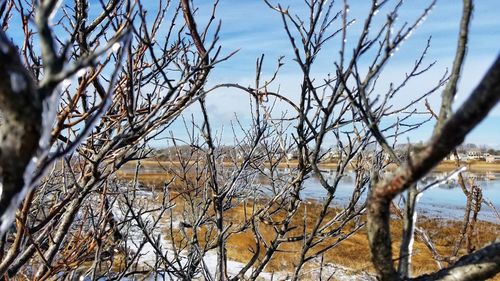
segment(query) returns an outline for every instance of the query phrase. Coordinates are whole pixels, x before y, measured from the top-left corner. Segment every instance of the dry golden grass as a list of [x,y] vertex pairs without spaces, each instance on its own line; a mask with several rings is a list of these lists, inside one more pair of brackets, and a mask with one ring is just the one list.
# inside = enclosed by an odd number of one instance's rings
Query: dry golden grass
[[[465,162],[465,161],[461,164],[467,166],[469,171],[476,172],[500,172],[500,163],[488,163],[484,161],[469,161]],[[451,171],[455,169],[456,169],[456,163],[453,161],[442,161],[436,168],[436,170],[441,171]]]
[[[169,183],[169,190],[176,192],[186,192],[186,189],[192,186],[201,186],[206,178],[202,177],[197,180],[194,175],[187,175],[186,178],[182,179],[173,175],[169,173],[142,173],[142,172],[138,174],[138,182],[142,185],[154,189],[162,189],[165,183]],[[118,171],[116,176],[120,179],[129,181],[134,180],[135,176],[134,174]]]
[[[500,163],[488,163],[484,161],[462,161],[462,165],[466,165],[470,171],[475,172],[500,172]],[[145,160],[141,160],[141,165],[145,168],[153,168],[151,169],[160,168],[161,166],[172,167],[179,166],[181,163],[174,161],[167,161]],[[444,172],[448,171],[452,171],[456,169],[456,163],[453,161],[444,160],[434,169],[437,171]],[[283,162],[278,165],[281,168],[296,167],[298,162],[296,160],[292,160],[287,162]],[[325,168],[336,168],[338,163],[332,162],[325,162],[320,164],[320,167]],[[132,161],[125,166],[130,168],[135,167],[136,163]],[[230,162],[223,162],[224,166],[229,167],[235,165]],[[394,169],[397,166],[393,165]]]
[[[373,272],[367,238],[366,231],[361,229],[335,247],[324,253],[324,262],[345,266],[354,272],[363,271]],[[449,254],[458,236],[462,224],[458,221],[449,221],[432,218],[421,217],[417,222],[418,226],[426,230],[440,253],[445,256]],[[251,249],[256,250],[256,244],[253,232],[247,230],[230,236],[227,242],[227,252],[229,259],[241,262],[246,262],[250,260],[253,254]],[[302,242],[283,242],[267,266],[265,271],[291,271],[299,259]],[[321,206],[319,202],[311,201],[301,206],[293,218],[291,225],[297,227],[288,233],[288,237],[303,234],[304,216],[306,221],[306,230],[310,231],[320,212]],[[417,275],[434,271],[438,269],[428,248],[417,238],[414,245],[414,256],[412,257],[413,273]],[[478,248],[494,240],[500,235],[500,225],[481,221],[476,224],[473,242]],[[265,202],[261,201],[255,207],[247,203],[241,204],[225,212],[225,219],[226,223],[240,224],[245,220],[245,214],[251,213],[251,208],[261,208]],[[180,193],[183,192],[183,181],[174,181],[172,185],[174,191],[170,195],[175,203],[174,215],[179,216],[186,207],[186,203]],[[161,186],[163,182],[171,180],[171,176],[164,174],[141,174],[139,176],[139,182],[149,186]],[[397,253],[399,249],[400,238],[402,230],[402,222],[394,219],[391,223],[391,229],[393,240],[393,252]],[[275,238],[276,233],[273,227],[262,223],[258,223],[259,231],[263,238],[268,242]],[[215,231],[202,227],[198,230],[198,237],[202,245],[215,239]],[[169,237],[178,247],[188,242],[183,239],[179,230],[173,230],[173,237]],[[331,238],[314,248],[308,253],[313,253],[320,250],[327,245],[336,241],[336,238]],[[283,219],[284,212],[278,211],[271,217],[276,221]],[[333,217],[338,210],[330,207],[326,219]],[[344,235],[353,229],[354,224],[348,224],[343,230]],[[122,179],[132,179],[133,175],[119,174]],[[264,246],[261,242],[261,250],[260,259],[264,254]],[[492,280],[500,280],[500,276],[498,276]],[[188,228],[188,236],[192,233]],[[305,210],[304,205],[307,205],[307,213]],[[165,229],[166,234],[171,230]],[[463,248],[460,253],[465,254]],[[209,213],[213,212],[209,208]]]

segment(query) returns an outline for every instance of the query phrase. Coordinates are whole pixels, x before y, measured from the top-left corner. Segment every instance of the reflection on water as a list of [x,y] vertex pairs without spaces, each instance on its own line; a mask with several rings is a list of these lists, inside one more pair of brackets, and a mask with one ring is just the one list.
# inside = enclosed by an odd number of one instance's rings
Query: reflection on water
[[[418,203],[418,211],[428,216],[433,216],[445,218],[458,219],[462,218],[466,203],[466,198],[461,189],[455,180],[451,180],[424,191],[422,198]],[[483,198],[493,203],[496,209],[500,212],[500,173],[485,172],[483,173],[464,173],[466,178],[474,180],[476,185],[481,186],[483,193]],[[336,200],[336,204],[341,205],[349,200],[352,194],[354,183],[354,179],[352,174],[348,174],[340,183],[335,194]],[[312,198],[320,198],[325,197],[327,193],[322,187],[317,178],[311,178],[306,181],[305,185],[304,196]],[[497,217],[492,209],[483,202],[483,205],[479,217],[481,219],[494,222],[499,222]],[[436,173],[432,173],[419,183],[419,187],[423,187],[437,180],[443,179],[447,177],[449,173]],[[331,182],[335,174],[328,170],[325,175]]]
[[[457,184],[455,179],[435,186],[425,191],[418,204],[418,209],[420,213],[429,216],[452,219],[461,219],[465,208],[466,198],[461,189]],[[500,173],[491,172],[475,173],[464,173],[467,183],[472,180],[483,189],[483,198],[493,203],[496,209],[500,212]],[[348,172],[341,180],[336,190],[334,204],[341,206],[346,205],[352,195],[355,182],[354,181],[354,173]],[[321,185],[318,178],[314,177],[308,177],[304,183],[304,188],[301,194],[302,198],[320,199],[326,197],[327,192]],[[446,178],[449,174],[445,172],[432,172],[418,184],[420,188],[438,180]],[[491,207],[483,203],[479,218],[494,222],[500,222]],[[285,180],[293,175],[294,171],[286,168],[278,169],[276,179]],[[257,179],[255,184],[268,191],[271,184],[262,177]],[[324,170],[323,175],[331,183],[335,176],[335,170]],[[141,171],[145,173],[161,173],[166,171],[160,169],[148,168]],[[366,196],[366,191],[361,198],[363,201]],[[134,172],[132,170],[123,172]]]

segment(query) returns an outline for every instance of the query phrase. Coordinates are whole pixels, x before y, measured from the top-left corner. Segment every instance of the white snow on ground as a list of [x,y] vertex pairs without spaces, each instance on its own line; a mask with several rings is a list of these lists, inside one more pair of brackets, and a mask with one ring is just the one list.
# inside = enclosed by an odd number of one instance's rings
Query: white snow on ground
[[[364,272],[360,273],[338,265],[328,264],[323,265],[322,271],[320,268],[320,264],[317,263],[301,271],[303,276],[298,280],[319,280],[319,275],[321,271],[322,280],[328,280],[329,277],[333,277],[329,280],[346,281],[354,280],[367,281],[377,280],[374,277]],[[148,242],[141,250],[142,257],[139,262],[145,265],[154,266],[156,258],[154,248]],[[215,249],[206,253],[203,259],[206,267],[212,276],[215,276],[217,264],[217,255]],[[292,272],[262,272],[259,276],[259,280],[290,280]],[[230,276],[235,276],[246,265],[237,261],[227,260],[227,271]],[[161,239],[161,247],[168,258],[173,258],[173,249],[171,243],[165,239]],[[138,234],[134,240],[138,244],[142,239],[141,234]],[[157,280],[175,280],[173,279],[167,279],[167,277],[162,276]],[[194,280],[204,280],[203,276],[200,276]],[[246,277],[251,275],[251,270],[247,271]],[[148,280],[155,280],[155,276],[150,276]],[[186,255],[182,251],[181,255]]]
[[[345,267],[331,264],[324,264],[321,270],[319,261],[315,261],[302,270],[300,280],[320,280],[319,275],[321,271],[322,280],[330,280],[345,281],[352,280],[369,281],[376,280],[374,277],[366,273],[355,272]],[[174,249],[171,243],[161,232],[161,230],[170,227],[170,221],[161,220],[156,227],[152,236],[161,238],[158,246],[162,252],[168,259],[173,260],[174,256]],[[139,264],[143,264],[146,267],[154,267],[156,260],[155,248],[149,243],[146,243],[140,251],[140,255]],[[133,231],[129,232],[129,238],[127,242],[127,247],[132,253],[136,253],[144,237],[142,232],[135,226]],[[258,280],[267,280],[280,281],[290,280],[292,272],[268,272],[264,271],[259,276]],[[217,264],[217,254],[215,250],[211,250],[206,253],[203,259],[205,265],[211,275],[215,276]],[[227,260],[227,269],[228,275],[233,276],[237,275],[241,269],[246,265],[237,261]],[[121,210],[125,206],[117,206],[121,204],[115,204],[113,207],[113,213],[119,220],[124,219],[124,215]],[[150,276],[144,280],[177,280],[170,277],[158,274],[157,276]],[[153,196],[151,192],[145,191],[141,191],[136,194],[144,199]],[[149,212],[141,217],[144,222],[151,221],[154,215]],[[175,228],[179,225],[180,221],[173,221],[172,224]],[[187,252],[181,252],[180,257],[187,257]],[[195,280],[204,280],[203,276],[199,275]],[[246,276],[250,276],[252,272],[251,269],[247,271]],[[181,264],[185,263],[187,259],[182,259]]]

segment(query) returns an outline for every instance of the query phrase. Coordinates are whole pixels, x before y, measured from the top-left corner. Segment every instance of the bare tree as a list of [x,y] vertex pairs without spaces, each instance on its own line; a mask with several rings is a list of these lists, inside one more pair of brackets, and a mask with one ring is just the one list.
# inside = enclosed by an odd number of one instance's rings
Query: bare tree
[[[142,3],[112,0],[98,5],[101,12],[94,18],[89,18],[89,1],[76,1],[58,8],[58,1],[44,1],[27,4],[21,1],[3,1],[4,30],[9,31],[9,19],[21,20],[25,38],[22,47],[17,49],[2,30],[2,57],[5,62],[2,96],[2,192],[1,196],[2,236],[8,230],[19,202],[25,198],[23,210],[18,218],[14,243],[10,244],[0,266],[1,275],[15,276],[28,263],[40,264],[33,277],[38,279],[52,276],[68,270],[70,253],[60,252],[71,245],[73,255],[77,250],[74,245],[91,252],[95,247],[89,244],[102,243],[103,235],[108,236],[107,225],[115,226],[107,192],[107,179],[128,161],[146,157],[145,143],[158,134],[187,106],[204,95],[202,88],[212,67],[222,60],[217,44],[218,26],[212,31],[213,19],[202,29],[198,29],[193,17],[194,12],[188,1],[159,3],[152,22]],[[69,236],[78,225],[88,227],[86,219],[96,217],[99,223],[95,234],[85,239],[79,235]],[[103,204],[100,213],[87,213],[97,193]],[[35,190],[31,189],[49,167],[53,167],[49,177],[45,177]],[[214,39],[209,42],[209,31]],[[172,16],[166,22],[167,13]],[[38,257],[30,259],[36,252]]]
[[[432,138],[426,148],[422,151],[413,155],[406,164],[401,167],[392,175],[385,179],[375,181],[368,202],[368,231],[374,263],[379,277],[384,280],[396,280],[407,277],[408,269],[400,270],[400,278],[393,265],[389,227],[390,216],[389,209],[391,200],[398,194],[409,188],[408,201],[415,205],[416,191],[411,192],[416,182],[426,174],[457,146],[462,143],[465,137],[487,114],[499,102],[498,59],[493,65],[469,98],[453,115],[451,111],[452,101],[456,93],[457,83],[460,76],[467,42],[469,23],[472,11],[472,1],[464,1],[464,6],[456,57],[450,79],[443,93],[443,100],[437,124]],[[499,271],[498,262],[497,242],[481,250],[462,258],[457,262],[433,275],[422,277],[426,279],[431,279],[476,280],[491,277]],[[411,212],[415,212],[415,206],[410,206]],[[405,220],[411,220],[413,216],[407,216]],[[410,253],[407,249],[399,254]],[[413,232],[413,227],[408,231]],[[405,247],[411,247],[406,243]]]
[[[477,280],[495,275],[500,269],[498,242],[475,252],[470,242],[482,201],[480,187],[460,182],[468,200],[462,230],[450,257],[439,252],[425,231],[414,224],[417,196],[427,189],[418,182],[455,148],[499,101],[500,60],[496,61],[470,97],[454,114],[451,108],[463,64],[473,1],[465,0],[456,58],[452,69],[412,101],[403,104],[394,102],[406,89],[410,80],[418,79],[435,65],[424,60],[432,41],[428,40],[401,81],[394,81],[385,89],[377,84],[394,53],[426,17],[436,2],[432,0],[413,22],[398,24],[398,15],[404,7],[402,1],[371,1],[360,33],[350,31],[355,19],[350,17],[348,3],[306,0],[304,14],[270,1],[263,1],[280,18],[300,76],[297,99],[279,90],[279,74],[285,58],[279,58],[275,71],[264,72],[264,55],[256,60],[255,82],[251,87],[228,81],[207,87],[210,71],[233,54],[222,55],[218,41],[221,24],[216,22],[217,0],[210,11],[197,10],[189,0],[157,1],[155,10],[145,1],[112,0],[91,4],[99,13],[89,13],[91,1],[77,0],[59,7],[55,0],[29,2],[10,0],[1,2],[0,61],[0,110],[3,118],[0,127],[0,235],[0,276],[5,279],[16,276],[39,280],[85,276],[93,280],[148,276],[167,279],[248,280],[275,278],[276,260],[289,260],[287,279],[321,278],[336,273],[327,271],[328,256],[348,238],[366,229],[377,277],[382,280],[411,279],[412,244],[415,234],[428,246],[442,270],[413,279]],[[233,143],[229,148],[213,125],[206,97],[223,88],[240,93],[249,102],[250,125],[236,119],[232,125]],[[165,135],[168,127],[188,106],[199,107],[199,116],[183,117],[187,138],[171,134],[165,138],[172,144],[165,161],[156,164],[158,180],[148,182],[147,164],[154,152],[147,144],[152,138]],[[437,122],[432,139],[423,149],[410,148],[404,155],[394,150],[403,135],[434,118]],[[399,256],[393,259],[390,228],[391,204],[404,223]],[[340,46],[329,75],[319,76],[313,69],[335,41]],[[442,102],[439,113],[418,106],[444,86]],[[309,178],[316,178],[325,192],[323,199],[309,200],[306,190]],[[236,269],[230,267],[236,240],[245,238],[250,241],[240,253],[242,264]],[[353,176],[353,187],[347,202],[338,202],[338,189],[343,179]],[[21,23],[24,41],[10,40],[13,19]],[[323,163],[333,156],[335,163],[330,175],[324,172]],[[403,210],[392,201],[408,189]],[[357,36],[351,50],[346,40],[352,32]],[[374,18],[380,9],[386,16],[380,25]],[[284,104],[291,113],[274,110],[277,103]],[[200,12],[208,16],[203,27],[197,22]],[[416,114],[426,114],[425,121],[413,121]],[[460,251],[465,243],[468,255],[460,257]],[[399,167],[389,175],[392,163]]]

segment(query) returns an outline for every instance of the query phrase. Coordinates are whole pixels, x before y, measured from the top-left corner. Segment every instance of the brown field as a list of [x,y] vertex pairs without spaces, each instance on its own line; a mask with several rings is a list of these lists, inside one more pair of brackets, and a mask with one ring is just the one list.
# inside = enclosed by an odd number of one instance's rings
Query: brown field
[[[355,273],[365,271],[373,273],[366,232],[363,228],[352,236],[343,241],[336,247],[324,253],[324,263],[331,263],[344,266],[350,269]],[[459,221],[446,221],[429,218],[420,218],[417,225],[427,230],[439,253],[445,256],[450,254],[461,225]],[[256,248],[253,232],[247,231],[233,235],[228,239],[227,248],[229,259],[241,262],[248,262],[254,253],[250,250]],[[299,258],[302,241],[283,243],[266,268],[266,271],[291,271]],[[412,257],[413,273],[417,275],[434,271],[438,269],[431,253],[425,245],[417,239],[414,245],[414,256]],[[486,222],[478,222],[475,238],[477,245],[484,245],[498,237],[499,225]],[[311,230],[313,224],[320,212],[320,205],[315,202],[308,204],[307,221],[307,231]],[[226,213],[226,219],[228,223],[240,224],[244,216],[244,206],[239,206]],[[393,220],[391,224],[391,231],[394,237],[393,246],[394,253],[398,252],[400,241],[399,237],[402,231],[402,224],[400,220]],[[291,225],[297,225],[297,229],[290,232],[290,236],[297,235],[302,232],[304,210],[302,207],[297,213]],[[264,224],[259,224],[259,230],[265,240],[270,241],[275,235],[273,228]],[[332,238],[313,248],[312,253],[320,250],[330,242],[335,242],[336,238]],[[181,236],[179,232],[175,232],[174,240],[180,245],[181,241]],[[347,234],[354,226],[350,224],[344,229],[343,234]],[[205,237],[206,229],[202,228],[200,232],[200,237]],[[329,216],[335,215],[336,210],[331,208]],[[499,276],[493,280],[500,280]]]
[[[500,172],[500,163],[488,163],[484,161],[472,161],[468,162],[463,162],[462,165],[466,165],[470,171],[475,172]],[[455,169],[456,165],[454,161],[442,161],[436,168],[436,170],[441,171],[451,171]]]
[[[363,228],[334,248],[324,253],[324,263],[332,263],[350,268],[354,273],[362,271],[373,272],[365,229]],[[417,223],[419,227],[425,229],[441,255],[448,256],[458,236],[462,223],[458,221],[451,221],[433,218],[420,217]],[[252,250],[256,249],[256,244],[253,233],[248,230],[230,236],[227,243],[227,248],[229,259],[242,262],[248,261],[252,256]],[[301,246],[301,242],[287,242],[281,244],[277,252],[267,266],[265,270],[269,272],[276,271],[290,271],[299,258]],[[306,222],[306,230],[310,231],[314,222],[319,216],[321,205],[316,201],[310,201],[304,203],[299,209],[292,222],[297,228],[291,231],[289,236],[303,233],[304,217]],[[417,275],[437,270],[437,266],[428,248],[417,238],[414,245],[414,256],[412,257],[413,273]],[[500,225],[487,222],[479,221],[476,226],[473,243],[478,248],[498,238],[500,234]],[[241,224],[245,218],[245,214],[251,213],[251,208],[261,208],[262,201],[253,206],[248,203],[241,204],[225,212],[225,223]],[[147,186],[156,187],[162,186],[163,182],[171,180],[172,176],[165,173],[149,174],[139,173],[139,182]],[[170,194],[175,202],[174,216],[179,216],[186,205],[179,193],[182,188],[180,181],[175,181],[172,186],[174,191]],[[398,253],[398,247],[402,230],[402,222],[398,220],[391,220],[391,231],[393,235],[393,247],[394,253]],[[263,238],[267,241],[271,241],[275,235],[274,227],[261,223],[257,225]],[[214,233],[209,231],[206,227],[201,227],[198,233],[201,245],[214,238]],[[178,246],[187,245],[179,230],[172,230],[173,235],[168,238]],[[319,251],[328,244],[336,241],[336,238],[332,238],[313,248],[312,252]],[[130,180],[134,176],[123,172],[118,174],[121,179]],[[333,217],[338,210],[330,207],[326,218]],[[349,223],[341,234],[346,234],[355,226]],[[284,216],[282,212],[277,212],[272,218],[277,221]],[[499,274],[492,280],[500,280]],[[305,205],[307,205],[307,215],[305,215]],[[165,233],[170,233],[170,229],[165,229]],[[260,251],[264,252],[263,243]],[[466,254],[463,248],[460,253]],[[153,165],[148,162],[144,165]]]
[[[469,171],[476,172],[500,172],[500,163],[488,163],[484,161],[469,161],[467,162],[463,161],[460,165],[467,166]],[[145,168],[156,169],[162,166],[167,167],[178,166],[180,162],[172,161],[141,160],[141,165]],[[456,169],[456,165],[454,161],[450,161],[442,161],[434,170],[442,172],[452,171]],[[283,162],[278,165],[281,168],[291,167],[295,167],[298,163],[294,160],[287,162]],[[337,163],[331,162],[320,163],[320,167],[325,168],[333,168],[337,167]],[[126,167],[131,168],[135,167],[136,163],[135,162],[131,162],[126,165]],[[227,167],[233,166],[235,163],[228,162],[224,162],[224,165]],[[389,169],[396,167],[394,166],[389,166]]]

